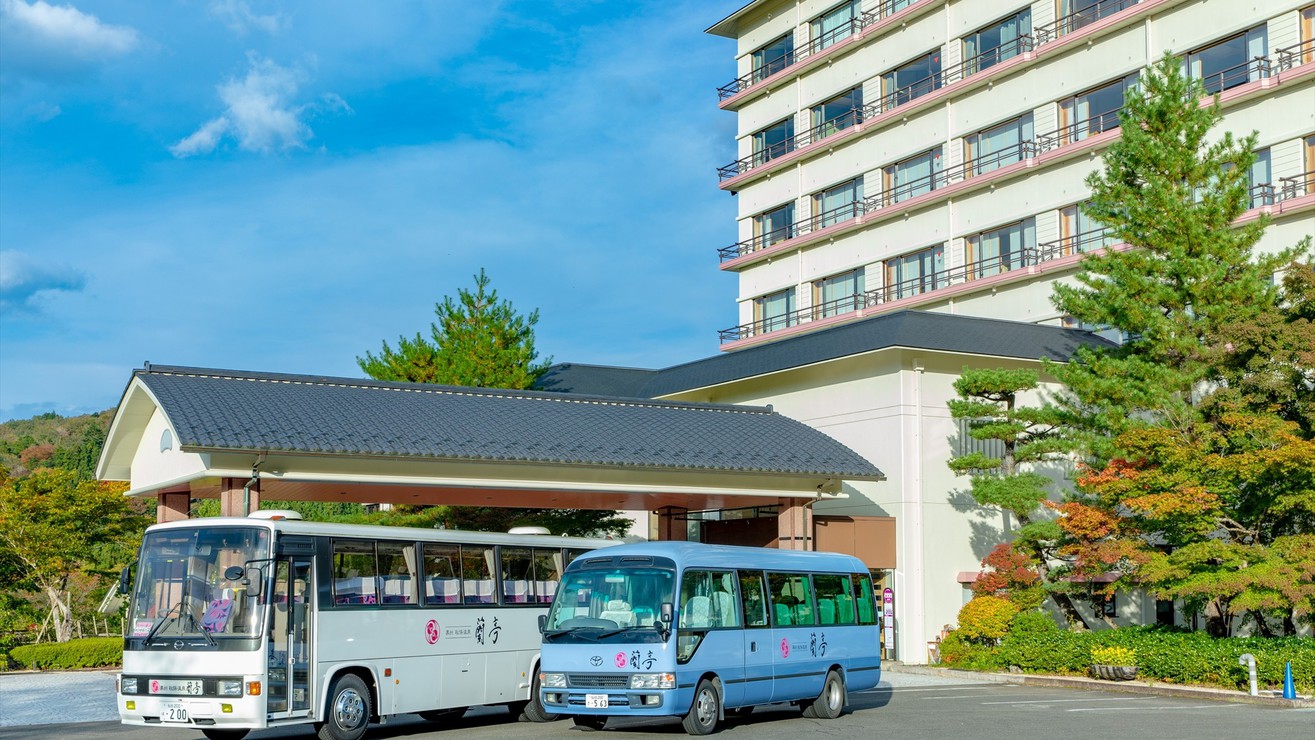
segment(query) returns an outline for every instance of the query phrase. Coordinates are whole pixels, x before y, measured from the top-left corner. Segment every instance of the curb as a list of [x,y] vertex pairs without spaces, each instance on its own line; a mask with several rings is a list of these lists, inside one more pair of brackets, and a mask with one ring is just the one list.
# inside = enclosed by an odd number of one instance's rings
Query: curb
[[920,665],[906,665],[891,661],[883,661],[882,669],[889,672],[1035,686],[1107,691],[1251,704],[1276,708],[1299,709],[1315,709],[1315,698],[1284,699],[1279,696],[1261,694],[1257,696],[1230,690],[1159,683],[1152,681],[1106,681],[1080,677],[1025,674],[979,672]]

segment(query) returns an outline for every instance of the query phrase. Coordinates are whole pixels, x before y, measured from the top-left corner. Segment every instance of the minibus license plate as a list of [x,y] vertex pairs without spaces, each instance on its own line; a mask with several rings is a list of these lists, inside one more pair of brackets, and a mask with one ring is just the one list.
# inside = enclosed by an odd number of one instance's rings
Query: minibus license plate
[[585,694],[585,706],[588,708],[595,708],[597,709],[608,708],[608,695],[604,694]]
[[163,705],[160,717],[160,721],[166,723],[189,723],[189,716],[186,706],[182,703],[172,703]]

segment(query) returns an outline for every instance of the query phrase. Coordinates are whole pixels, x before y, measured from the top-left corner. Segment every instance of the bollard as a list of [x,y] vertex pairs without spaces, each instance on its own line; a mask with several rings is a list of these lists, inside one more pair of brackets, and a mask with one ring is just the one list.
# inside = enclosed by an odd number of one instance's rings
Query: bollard
[[1258,696],[1255,657],[1251,654],[1247,653],[1240,656],[1238,660],[1240,665],[1249,665],[1250,691],[1250,696]]
[[1285,667],[1285,671],[1282,697],[1285,699],[1297,699],[1295,688],[1295,684],[1290,661],[1288,661]]

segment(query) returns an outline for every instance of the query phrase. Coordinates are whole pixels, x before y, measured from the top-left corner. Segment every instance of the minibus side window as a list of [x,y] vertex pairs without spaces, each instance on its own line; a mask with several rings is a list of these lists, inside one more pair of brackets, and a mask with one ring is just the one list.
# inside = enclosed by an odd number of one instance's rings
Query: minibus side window
[[857,604],[857,612],[859,624],[870,625],[877,623],[875,604],[872,587],[871,579],[869,574],[854,574],[854,597]]
[[764,595],[763,576],[761,572],[751,571],[739,571],[738,576],[745,627],[767,627],[767,602]]

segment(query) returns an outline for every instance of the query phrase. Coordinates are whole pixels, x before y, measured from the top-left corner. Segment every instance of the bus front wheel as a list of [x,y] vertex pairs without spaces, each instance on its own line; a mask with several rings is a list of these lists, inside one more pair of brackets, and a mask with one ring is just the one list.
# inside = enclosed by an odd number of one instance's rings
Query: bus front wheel
[[690,709],[683,719],[682,725],[689,735],[707,735],[715,731],[721,713],[720,698],[716,689],[711,681],[704,679],[698,683]]
[[321,740],[358,740],[366,731],[371,715],[371,693],[364,681],[357,675],[348,673],[339,676],[333,683],[329,692],[329,701],[324,722],[318,724],[317,731]]
[[835,719],[842,713],[845,703],[845,693],[843,684],[837,672],[833,670],[827,674],[821,694],[815,699],[805,704],[803,715],[810,718]]

